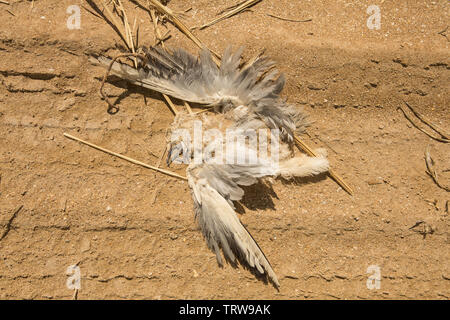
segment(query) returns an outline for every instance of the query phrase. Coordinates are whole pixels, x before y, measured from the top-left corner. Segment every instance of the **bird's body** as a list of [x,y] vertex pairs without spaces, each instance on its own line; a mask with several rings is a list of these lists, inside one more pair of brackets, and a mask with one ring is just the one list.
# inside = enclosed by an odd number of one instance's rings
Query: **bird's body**
[[[278,287],[279,283],[270,264],[257,244],[235,214],[233,201],[240,201],[245,193],[240,186],[249,186],[266,177],[282,177],[288,179],[295,177],[309,176],[326,172],[329,166],[325,156],[316,157],[298,156],[293,158],[292,145],[294,133],[302,132],[307,124],[304,112],[286,103],[279,95],[284,85],[284,76],[278,76],[268,58],[259,57],[249,65],[240,68],[241,49],[234,54],[228,48],[224,53],[220,67],[217,67],[208,51],[202,50],[199,59],[180,49],[170,52],[159,49],[143,49],[147,61],[141,61],[137,70],[125,64],[114,62],[111,68],[112,73],[137,85],[166,94],[179,99],[211,107],[211,112],[196,114],[181,112],[177,114],[171,128],[171,150],[168,160],[188,163],[187,176],[193,199],[196,218],[209,247],[216,255],[219,265],[223,264],[220,247],[226,259],[233,264],[239,262],[267,276]],[[100,56],[95,62],[108,66],[112,60]]]

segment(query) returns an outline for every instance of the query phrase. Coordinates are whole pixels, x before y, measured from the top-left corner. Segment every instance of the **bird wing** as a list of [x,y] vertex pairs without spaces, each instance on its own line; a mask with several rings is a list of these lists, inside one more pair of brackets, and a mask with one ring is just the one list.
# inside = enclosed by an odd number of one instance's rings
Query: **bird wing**
[[[284,84],[284,77],[280,76],[275,82],[276,71],[272,71],[261,80],[260,77],[272,67],[273,63],[264,57],[260,57],[242,71],[239,67],[243,48],[238,49],[233,55],[230,47],[226,49],[219,68],[213,60],[210,51],[206,49],[201,50],[200,57],[194,56],[179,47],[171,52],[158,48],[143,48],[143,51],[148,61],[142,63],[141,67],[136,69],[124,63],[116,62],[112,65],[111,73],[129,81],[136,85],[151,89],[186,101],[203,104],[216,104],[224,100],[229,100],[246,104],[253,99],[259,99],[273,92],[281,91]],[[105,57],[91,57],[91,62],[108,67],[112,60]]]
[[250,183],[250,180],[243,178],[237,178],[237,170],[235,170],[235,179],[232,174],[227,174],[227,170],[220,170],[217,174],[216,169],[221,165],[206,165],[191,167],[187,174],[194,201],[195,214],[200,227],[210,249],[214,251],[219,265],[223,265],[220,248],[222,248],[225,258],[234,264],[237,260],[246,265],[257,270],[261,274],[266,274],[278,288],[279,282],[269,262],[260,248],[245,227],[242,225],[230,203],[230,199],[238,200],[242,198],[244,192],[236,183]]
[[[217,105],[226,102],[230,102],[232,107],[244,105],[251,107],[252,114],[256,114],[260,118],[271,128],[281,129],[282,137],[287,137],[289,141],[293,140],[294,132],[300,133],[305,129],[307,122],[304,113],[290,105],[279,97],[285,83],[284,74],[279,75],[272,62],[266,57],[261,55],[244,67],[240,68],[243,47],[233,53],[230,46],[226,49],[221,60],[220,68],[213,60],[210,51],[206,49],[201,50],[199,57],[194,56],[179,47],[171,52],[158,48],[150,48],[142,47],[143,51],[147,61],[140,61],[141,66],[137,69],[119,62],[114,62],[111,69],[111,73],[129,81],[136,85],[160,92],[182,100],[200,104]],[[110,66],[111,59],[104,57],[91,57],[91,62],[105,66]],[[242,121],[248,121],[247,117],[243,117]]]

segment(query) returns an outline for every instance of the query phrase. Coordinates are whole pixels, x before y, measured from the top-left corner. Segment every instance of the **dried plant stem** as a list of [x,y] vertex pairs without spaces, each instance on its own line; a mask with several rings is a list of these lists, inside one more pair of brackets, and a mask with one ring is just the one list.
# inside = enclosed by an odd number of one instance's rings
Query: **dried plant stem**
[[282,17],[278,16],[268,13],[266,13],[267,16],[275,18],[281,20],[291,22],[309,22],[313,20],[311,18],[304,20],[299,20],[287,18]]
[[159,168],[145,163],[126,156],[109,150],[107,149],[81,139],[73,136],[67,133],[64,133],[64,136],[70,139],[74,140],[98,150],[114,156],[130,162],[144,167],[153,170],[167,175],[173,177],[179,178],[183,180],[187,180],[187,178],[170,171]]
[[446,38],[447,41],[450,42],[450,40],[446,34],[447,31],[449,27],[447,26],[445,29],[437,33],[440,35]]
[[[204,48],[208,50],[213,53],[213,60],[218,64],[220,64],[220,60],[219,62],[220,55],[209,49],[193,34],[190,30],[176,15],[171,9],[165,6],[156,0],[148,0],[151,4],[151,5],[155,7],[157,11],[164,15],[166,15],[171,22],[183,33],[200,48]],[[152,9],[141,5],[138,0],[131,0],[137,4],[141,7],[149,11]]]
[[259,59],[263,56],[266,50],[265,48],[251,58],[241,67],[241,71],[243,71],[247,69],[247,68],[251,66]]
[[189,114],[193,114],[193,112],[190,106],[187,101],[184,101],[184,104],[187,109]]
[[440,182],[437,177],[437,174],[434,165],[436,164],[435,163],[431,156],[429,147],[428,146],[425,152],[425,159],[427,170],[427,174],[431,177],[438,187],[448,192],[450,192],[450,188],[445,186],[442,184]]
[[168,18],[172,20],[175,25],[193,41],[196,45],[200,47],[204,47],[203,45],[190,31],[181,21],[175,14],[171,9],[166,6],[165,6],[158,1],[156,0],[149,0],[150,3],[162,14],[164,14],[168,16]]
[[[164,181],[160,183],[159,187],[157,186],[154,191],[152,197],[151,196],[152,202],[150,203],[154,204],[156,201],[156,199],[160,189],[164,186],[165,182]],[[162,152],[157,164],[156,167],[159,168],[161,164],[163,158],[166,153],[167,149],[167,144],[164,148],[163,152]]]
[[[165,44],[164,44],[162,35],[158,26],[158,18],[156,14],[154,9],[150,9],[150,15],[152,19],[154,26],[155,33],[157,38],[156,43],[161,42],[161,46],[165,49]],[[165,94],[162,94],[164,98],[176,116],[178,112],[170,97]],[[192,114],[192,110],[188,103],[185,101],[184,103],[189,113]]]
[[124,27],[120,22],[116,16],[109,8],[105,2],[106,1],[102,0],[103,7],[106,14],[113,25],[114,25],[118,32],[120,36],[128,47],[130,49],[127,39],[128,38],[124,29]]
[[146,57],[140,54],[134,53],[125,53],[127,54],[122,54],[117,56],[112,59],[106,72],[102,80],[101,85],[99,90],[101,97],[105,100],[108,105],[108,113],[114,113],[114,111],[112,111],[118,107],[115,107],[113,103],[110,102],[103,89],[107,78],[111,71],[112,67],[116,61],[117,60],[124,57],[130,57],[130,56],[135,58],[137,57],[143,60],[144,62],[146,59]]
[[[158,25],[158,18],[155,13],[155,12],[152,8],[150,11],[150,15],[152,19],[156,36],[156,42],[160,41],[163,48],[165,48],[165,45],[162,39],[162,38]],[[169,106],[169,107],[176,117],[178,113],[178,111],[176,107],[173,103],[169,96],[165,95],[167,94],[162,94],[163,97]]]
[[405,101],[404,101],[407,106],[416,117],[421,121],[428,126],[442,137],[443,139],[450,140],[450,134],[443,132],[443,129],[440,128],[436,125],[431,122],[430,121],[420,114],[411,106]]
[[167,103],[168,103],[169,107],[176,117],[177,114],[178,116],[178,111],[176,107],[170,98],[170,97],[163,93],[164,94],[162,94]]
[[[160,42],[161,43],[161,47],[165,49],[165,45],[161,35],[160,30],[158,26],[158,17],[156,14],[154,9],[150,9],[150,14],[154,27],[155,34],[156,36],[156,43]],[[148,0],[147,0],[147,4],[148,2]]]
[[215,107],[207,107],[207,108],[196,112],[193,114],[197,114],[195,115],[199,114],[209,111],[213,108]]
[[1,236],[0,237],[0,241],[4,239],[6,237],[10,230],[13,222],[15,218],[16,218],[18,213],[22,210],[23,206],[24,205],[20,205],[14,212],[12,216],[9,219],[5,226],[5,228]]
[[[118,6],[122,13],[123,17],[123,23],[125,30],[127,43],[129,48],[132,53],[136,53],[135,48],[135,46],[131,29],[129,25],[128,18],[122,3],[121,0],[116,0]],[[134,58],[134,62],[136,69],[137,67],[137,61],[135,56]]]
[[436,137],[432,135],[417,125],[402,107],[401,106],[397,108],[400,110],[401,110],[406,119],[412,124],[415,128],[424,133],[431,138],[437,141],[445,143],[450,143],[450,140],[442,137],[442,133],[441,135],[440,133],[441,137]]
[[245,10],[249,7],[261,1],[262,0],[248,0],[238,5],[232,9],[224,13],[219,17],[199,27],[200,30],[208,27],[213,25],[217,23],[241,12]]

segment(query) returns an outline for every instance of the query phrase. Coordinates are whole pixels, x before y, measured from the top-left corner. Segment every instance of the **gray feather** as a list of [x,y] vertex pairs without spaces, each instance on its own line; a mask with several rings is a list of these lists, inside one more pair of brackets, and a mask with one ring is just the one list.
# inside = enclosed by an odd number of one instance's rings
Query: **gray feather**
[[189,184],[192,190],[196,217],[209,248],[215,252],[219,265],[224,265],[219,251],[221,247],[225,257],[234,264],[237,260],[256,270],[261,274],[266,274],[276,286],[280,286],[278,280],[270,264],[264,254],[255,241],[238,219],[233,209],[227,201],[214,186],[218,186],[221,191],[227,193],[230,186],[235,186],[224,178],[220,178],[211,167],[201,168],[191,167],[187,174]]
[[[221,62],[220,68],[216,66],[209,51],[205,49],[201,51],[199,59],[182,49],[175,49],[172,53],[159,48],[143,48],[143,50],[148,61],[143,62],[138,71],[128,65],[118,62],[114,63],[111,72],[116,75],[127,80],[136,85],[163,93],[185,101],[216,106],[233,106],[246,105],[271,128],[281,128],[282,137],[292,142],[294,132],[303,131],[307,123],[304,114],[298,110],[294,112],[292,107],[279,97],[286,81],[283,75],[278,76],[277,70],[273,68],[273,62],[264,57],[260,57],[251,64],[243,69],[239,68],[243,47],[233,53],[230,46],[226,49]],[[110,65],[111,60],[100,56],[95,62],[106,66]],[[217,108],[223,112],[228,110]]]

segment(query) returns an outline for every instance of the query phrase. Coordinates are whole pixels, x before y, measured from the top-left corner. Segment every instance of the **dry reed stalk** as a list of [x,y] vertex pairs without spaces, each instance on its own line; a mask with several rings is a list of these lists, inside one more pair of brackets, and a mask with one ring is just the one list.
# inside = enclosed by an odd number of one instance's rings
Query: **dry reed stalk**
[[153,166],[126,156],[112,151],[81,139],[71,135],[67,133],[64,133],[64,136],[70,139],[74,140],[91,147],[98,150],[114,156],[130,162],[144,167],[153,170],[167,175],[173,177],[179,178],[185,180],[187,180],[187,178],[170,171]]
[[215,24],[230,17],[239,13],[245,10],[249,7],[252,6],[261,1],[262,0],[248,0],[236,6],[222,14],[221,16],[199,27],[200,30],[206,28]]
[[411,111],[418,119],[429,127],[434,131],[439,134],[442,138],[446,140],[450,140],[450,134],[445,132],[444,131],[444,130],[431,122],[426,118],[419,113],[410,105],[405,101],[404,101],[406,105]]
[[427,170],[427,174],[431,177],[438,187],[448,192],[450,192],[450,188],[445,186],[439,182],[435,168],[435,163],[431,156],[429,147],[428,146],[425,152],[425,159]]
[[291,22],[309,22],[313,20],[311,18],[303,20],[298,20],[294,19],[286,18],[279,16],[268,13],[266,13],[267,16],[275,18],[281,20]]

